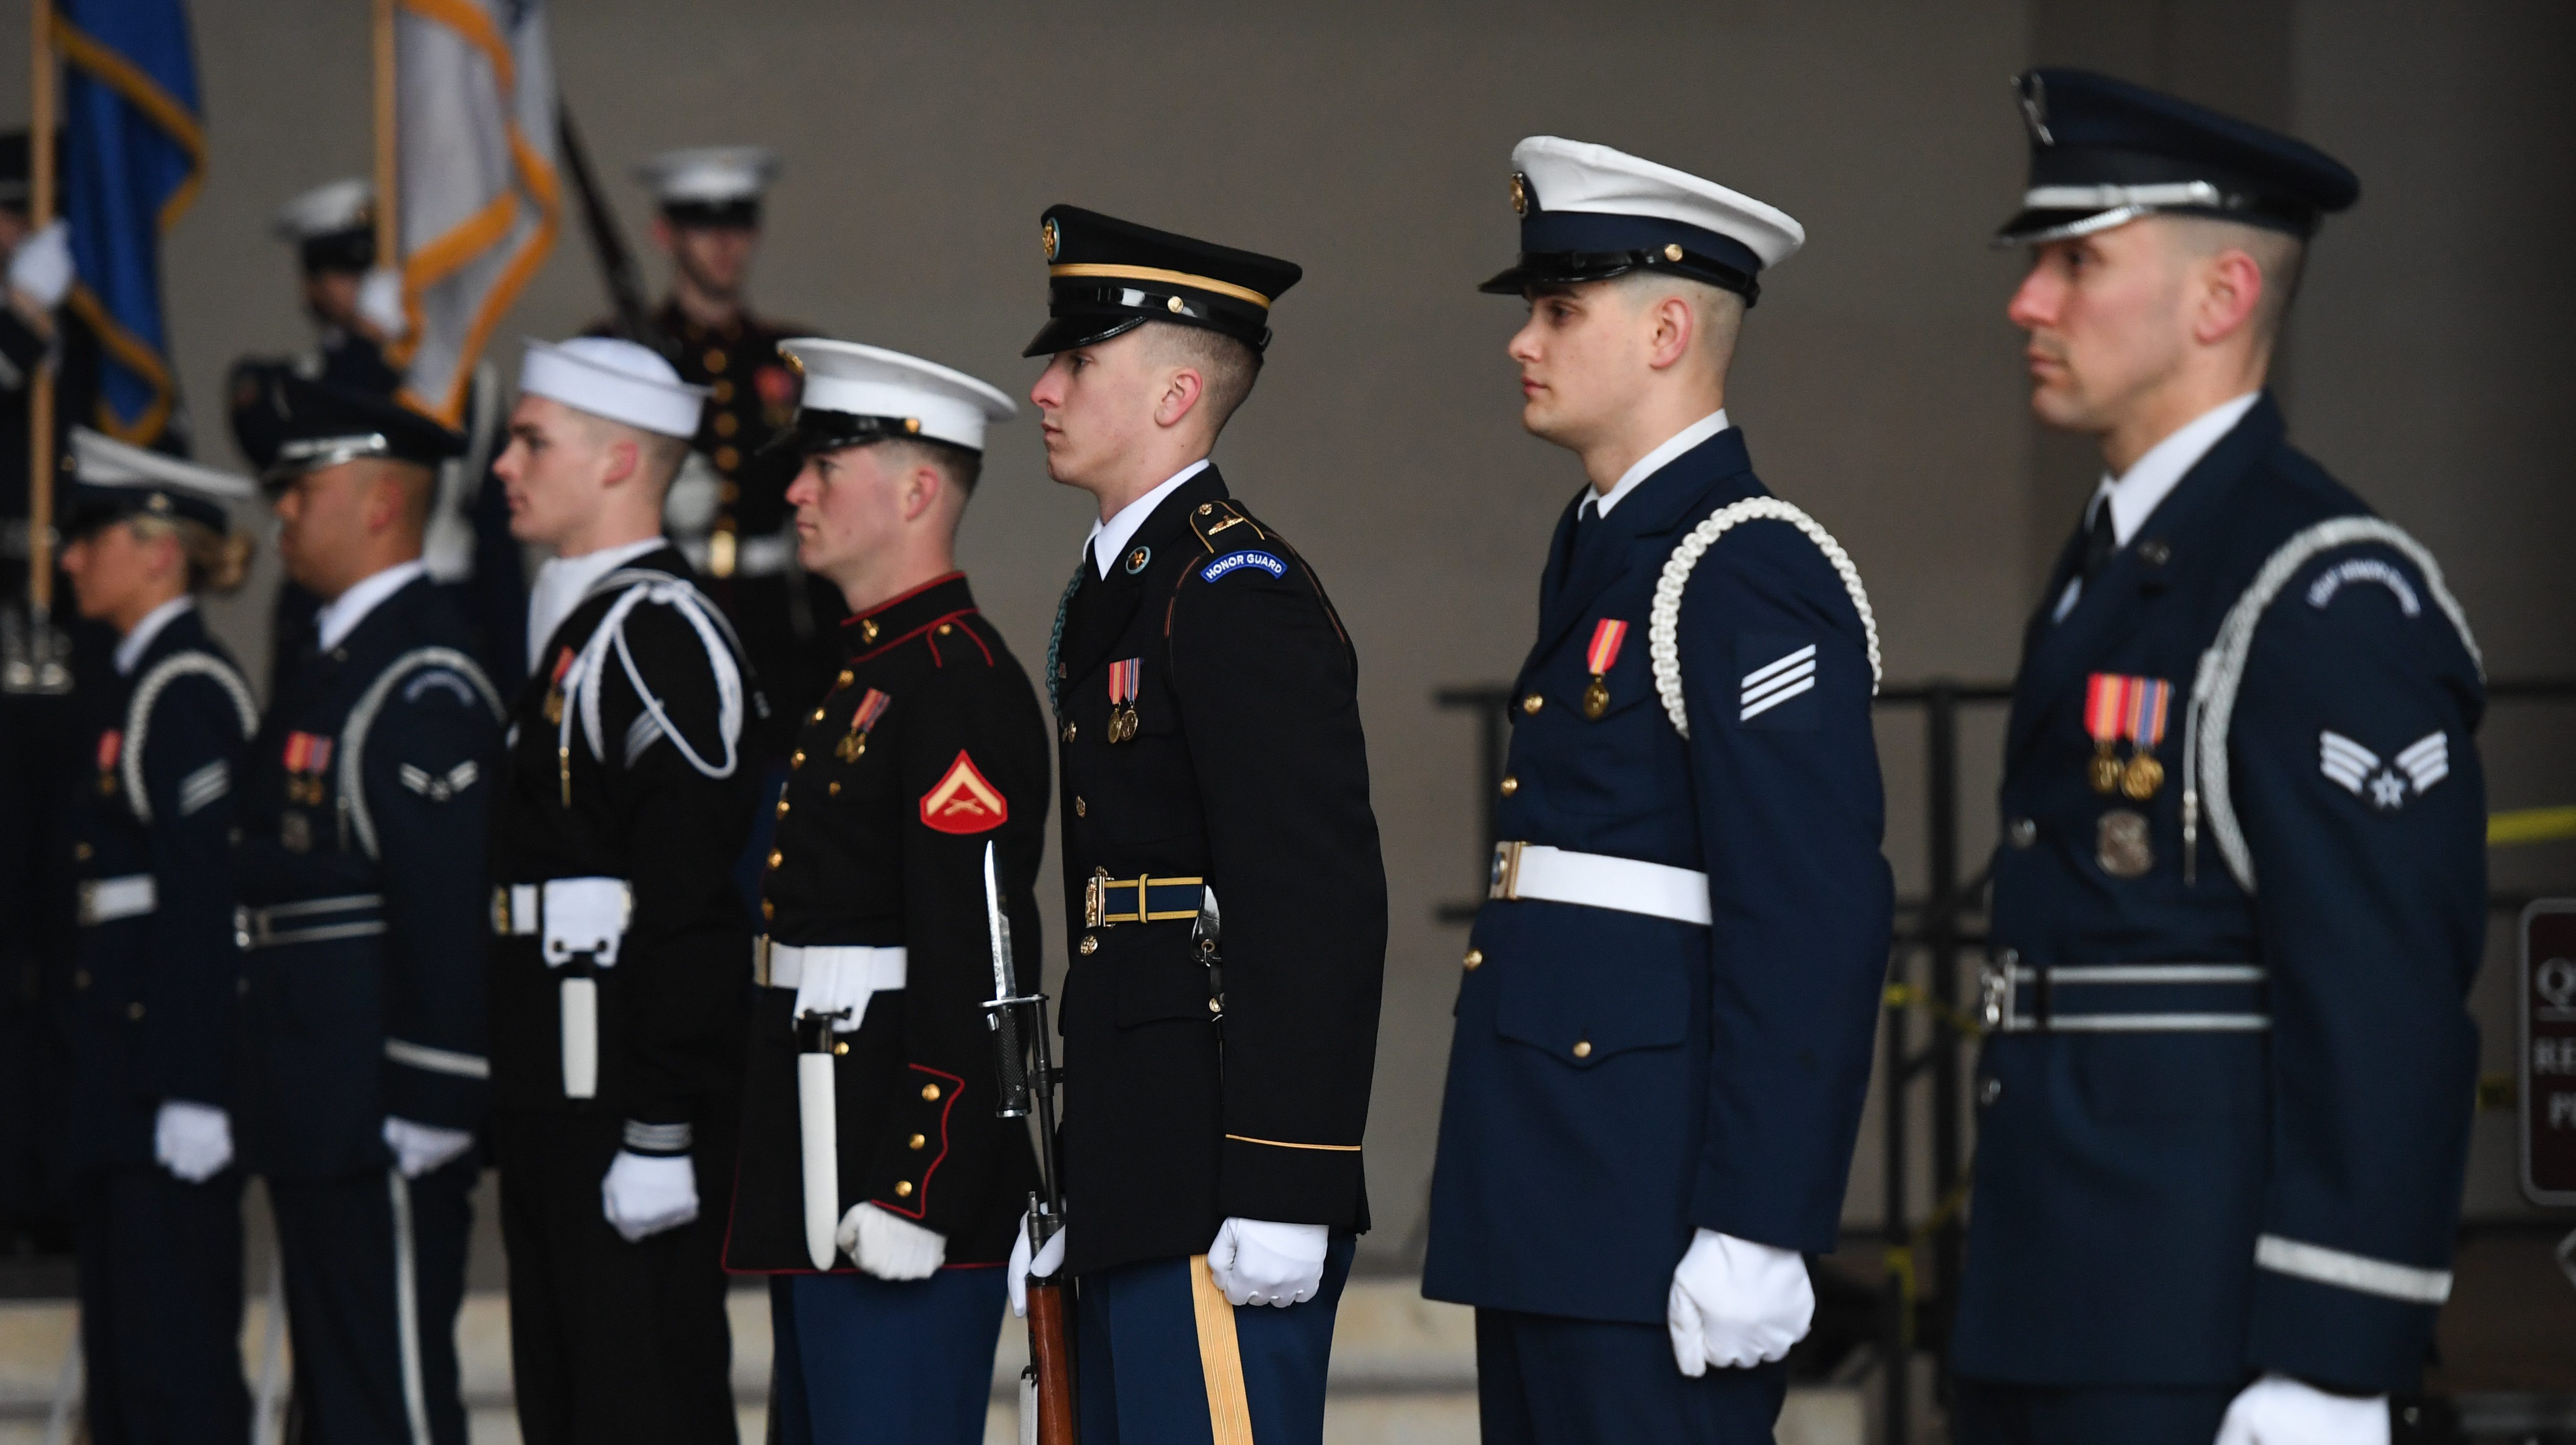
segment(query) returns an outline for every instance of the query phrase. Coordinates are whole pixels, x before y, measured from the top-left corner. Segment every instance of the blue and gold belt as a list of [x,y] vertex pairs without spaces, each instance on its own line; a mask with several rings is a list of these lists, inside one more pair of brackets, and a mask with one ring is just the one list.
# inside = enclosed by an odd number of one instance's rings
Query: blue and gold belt
[[1085,883],[1085,927],[1102,928],[1123,924],[1195,920],[1201,912],[1206,892],[1202,877],[1155,878],[1145,874],[1131,879],[1112,879],[1104,869],[1097,869]]

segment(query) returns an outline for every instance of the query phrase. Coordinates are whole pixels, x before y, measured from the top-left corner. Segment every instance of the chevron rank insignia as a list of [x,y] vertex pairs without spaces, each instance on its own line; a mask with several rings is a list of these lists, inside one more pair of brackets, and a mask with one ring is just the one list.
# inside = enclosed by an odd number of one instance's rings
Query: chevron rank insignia
[[2387,761],[2357,741],[2327,729],[2320,732],[2320,765],[2323,775],[2381,812],[2396,812],[2411,798],[2425,793],[2449,775],[2447,735],[2438,730],[2412,742]]
[[1809,731],[1817,727],[1818,646],[1809,638],[1778,634],[1743,634],[1737,640],[1737,664],[1742,670],[1739,681],[1739,725],[1756,728]]
[[1008,818],[1007,801],[1000,791],[980,774],[966,751],[961,750],[938,784],[919,800],[920,817],[924,825],[940,832],[963,835],[981,833],[1002,825]]

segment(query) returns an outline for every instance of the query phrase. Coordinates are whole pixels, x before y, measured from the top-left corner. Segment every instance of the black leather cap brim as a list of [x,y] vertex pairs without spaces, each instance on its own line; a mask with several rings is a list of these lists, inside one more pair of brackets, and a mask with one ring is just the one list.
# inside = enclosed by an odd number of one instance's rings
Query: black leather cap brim
[[1099,311],[1052,317],[1021,354],[1025,357],[1051,356],[1065,351],[1111,339],[1141,325],[1150,318],[1139,314],[1120,311]]

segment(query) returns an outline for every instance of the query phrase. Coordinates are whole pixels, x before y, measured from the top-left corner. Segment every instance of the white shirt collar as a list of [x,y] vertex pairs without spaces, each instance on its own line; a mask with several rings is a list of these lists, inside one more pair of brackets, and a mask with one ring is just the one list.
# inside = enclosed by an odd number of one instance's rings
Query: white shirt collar
[[1095,523],[1086,541],[1086,548],[1104,581],[1132,537],[1164,499],[1211,464],[1209,459],[1203,458],[1183,469],[1149,492],[1121,509],[1106,521]]
[[530,587],[526,638],[528,663],[534,668],[553,633],[576,608],[593,585],[614,570],[665,545],[663,537],[657,537],[568,557],[560,556],[543,561]]
[[119,675],[130,675],[158,633],[179,616],[196,608],[194,596],[183,594],[160,605],[147,614],[120,641],[114,650],[114,665]]
[[2154,446],[2117,479],[2105,474],[2085,515],[2088,527],[2104,497],[2108,497],[2117,545],[2125,547],[2174,488],[2222,437],[2232,430],[2259,400],[2260,392],[2250,392],[2223,403],[2182,426]]
[[346,639],[374,609],[426,571],[425,563],[417,558],[383,570],[358,582],[319,610],[316,619],[320,647],[327,652]]
[[1627,495],[1669,463],[1727,429],[1730,424],[1725,408],[1685,428],[1632,465],[1606,494],[1600,494],[1594,500],[1595,516],[1605,516]]

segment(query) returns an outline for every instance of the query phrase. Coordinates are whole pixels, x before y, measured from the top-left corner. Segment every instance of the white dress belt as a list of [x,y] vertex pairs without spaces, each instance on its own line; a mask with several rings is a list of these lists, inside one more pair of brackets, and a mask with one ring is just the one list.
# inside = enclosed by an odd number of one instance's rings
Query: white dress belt
[[146,873],[83,881],[78,888],[79,924],[87,926],[152,914],[157,908],[157,885],[154,875]]
[[753,940],[753,974],[755,983],[768,988],[796,990],[794,1016],[799,1019],[808,1014],[835,1016],[833,1027],[836,1033],[855,1033],[862,1024],[873,994],[906,989],[909,955],[904,947],[854,946],[802,946],[773,943],[766,934]]
[[1488,899],[1553,901],[1648,915],[1706,927],[1712,922],[1708,879],[1704,872],[1637,860],[1567,850],[1515,841],[1497,843]]
[[606,877],[575,877],[497,886],[494,891],[493,924],[495,933],[507,936],[542,935],[542,951],[547,965],[561,967],[578,954],[588,954],[594,967],[613,967],[632,912],[631,890],[626,880]]

